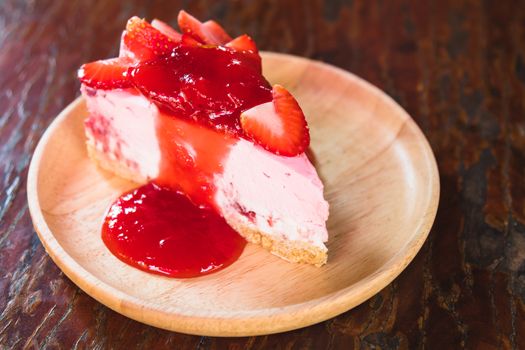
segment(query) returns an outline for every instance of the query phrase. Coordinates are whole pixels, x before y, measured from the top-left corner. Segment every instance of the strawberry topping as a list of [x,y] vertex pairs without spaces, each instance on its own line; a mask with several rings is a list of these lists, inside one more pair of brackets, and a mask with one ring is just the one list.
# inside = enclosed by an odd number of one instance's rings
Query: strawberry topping
[[255,43],[251,37],[245,34],[236,38],[225,44],[226,47],[229,47],[237,51],[248,51],[253,53],[257,53],[258,51]]
[[87,63],[80,68],[78,76],[82,83],[93,88],[106,89],[135,87],[162,109],[178,117],[187,118],[205,126],[251,139],[266,149],[279,155],[294,156],[304,152],[308,147],[310,138],[305,116],[294,97],[283,86],[275,85],[272,89],[262,75],[261,59],[254,41],[247,35],[242,35],[232,40],[222,27],[212,20],[202,23],[184,11],[180,11],[178,21],[182,34],[160,20],[153,20],[152,24],[136,17],[130,18],[122,38],[125,56],[117,58]]
[[179,42],[181,39],[181,33],[180,33],[166,23],[162,21],[157,19],[153,19],[151,23],[151,25],[169,38],[173,40],[175,42]]
[[203,29],[205,34],[207,34],[209,40],[214,41],[216,45],[223,45],[228,42],[232,40],[231,36],[216,22],[213,20],[209,20],[203,23]]
[[219,24],[211,20],[203,23],[183,10],[180,10],[178,17],[178,21],[179,27],[182,32],[190,35],[202,42],[202,43],[210,45],[223,45],[232,40],[231,38]]
[[242,111],[272,100],[271,87],[258,70],[254,69],[253,62],[245,55],[232,50],[227,50],[222,47],[194,46],[183,44],[176,48],[171,55],[140,63],[135,67],[131,68],[130,73],[133,83],[142,93],[153,101],[160,107],[179,117],[184,117],[210,127],[232,133],[243,135],[239,122],[239,116]]
[[245,34],[232,40],[224,46],[237,52],[245,54],[247,64],[251,63],[253,68],[262,74],[262,64],[260,55],[258,54],[258,50],[255,43],[252,38]]
[[188,34],[182,34],[181,39],[181,45],[191,47],[198,47],[203,46],[203,44],[192,36]]
[[128,69],[133,63],[132,59],[125,57],[116,58],[96,61],[82,65],[78,72],[78,77],[82,83],[93,88],[102,89],[127,88],[132,86],[131,80],[127,77]]
[[274,85],[272,92],[273,101],[253,107],[241,114],[241,125],[245,134],[253,140],[268,150],[279,155],[288,156],[295,156],[303,152],[307,149],[310,140],[308,126],[304,115],[295,98],[283,87],[279,85]]
[[133,17],[128,20],[125,32],[123,38],[123,42],[128,50],[133,53],[134,57],[141,61],[148,60],[169,54],[176,46],[176,41],[155,28],[146,21],[137,17]]

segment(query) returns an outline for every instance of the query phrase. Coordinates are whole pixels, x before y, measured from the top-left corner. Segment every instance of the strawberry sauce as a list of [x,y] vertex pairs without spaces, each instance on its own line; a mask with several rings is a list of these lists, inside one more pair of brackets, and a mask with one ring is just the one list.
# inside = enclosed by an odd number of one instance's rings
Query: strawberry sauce
[[181,193],[150,183],[122,195],[109,209],[102,228],[102,238],[109,250],[122,261],[142,270],[162,275],[180,278],[194,277],[214,272],[231,264],[240,256],[246,243],[214,210],[199,208],[192,203]]
[[[246,243],[219,215],[213,199],[215,194],[214,177],[222,172],[223,161],[228,154],[230,147],[241,137],[245,137],[240,122],[240,114],[255,106],[272,101],[272,88],[262,75],[261,59],[256,50],[238,50],[223,46],[203,45],[185,34],[167,55],[156,56],[153,51],[142,52],[143,42],[128,42],[126,46],[136,51],[135,56],[148,58],[130,67],[124,76],[130,84],[156,104],[161,111],[156,121],[157,135],[161,152],[161,161],[159,175],[154,181],[125,194],[116,200],[109,209],[102,230],[102,238],[109,250],[121,260],[142,270],[178,278],[194,277],[213,272],[232,264],[241,254]],[[103,69],[115,72],[115,66],[99,66],[94,70],[100,73]]]
[[239,52],[225,47],[187,46],[181,43],[174,50],[171,55],[144,62],[129,71],[134,85],[146,96],[156,103],[159,107],[177,118],[193,121],[201,125],[240,136],[244,135],[240,124],[240,113],[250,108],[272,100],[271,86],[262,75],[262,68],[259,54],[249,52]]
[[159,184],[183,192],[197,206],[215,208],[215,202],[213,198],[215,194],[214,177],[222,172],[223,161],[229,153],[229,149],[238,139],[230,134],[217,132],[207,127],[165,114],[160,114],[157,118],[157,135],[161,152],[160,174],[155,181]]

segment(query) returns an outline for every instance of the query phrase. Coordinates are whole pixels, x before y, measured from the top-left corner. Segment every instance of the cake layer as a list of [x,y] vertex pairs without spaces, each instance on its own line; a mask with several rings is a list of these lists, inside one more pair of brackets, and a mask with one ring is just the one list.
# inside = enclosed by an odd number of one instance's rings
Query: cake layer
[[[326,262],[326,248],[323,243],[328,237],[325,225],[328,214],[328,204],[323,197],[323,186],[313,166],[304,153],[294,157],[279,156],[243,139],[226,137],[215,132],[194,138],[182,136],[194,133],[202,133],[202,127],[177,118],[173,128],[178,134],[171,142],[175,142],[175,148],[185,152],[192,168],[187,172],[177,164],[176,173],[169,184],[183,190],[192,200],[192,193],[197,194],[197,190],[190,188],[190,184],[211,181],[211,203],[225,218],[227,222],[250,242],[257,243],[284,259],[320,265]],[[81,90],[86,100],[90,115],[85,121],[88,146],[91,155],[101,166],[137,182],[145,182],[159,177],[166,155],[173,151],[159,139],[159,127],[165,128],[168,118],[175,118],[159,112],[158,108],[142,95],[133,89],[96,90],[83,86]],[[226,146],[220,158],[209,160],[205,166],[195,161],[197,154],[214,150],[204,150],[203,137],[207,139],[206,144],[212,141],[216,144],[224,138]],[[200,199],[196,194],[195,199],[198,203]]]

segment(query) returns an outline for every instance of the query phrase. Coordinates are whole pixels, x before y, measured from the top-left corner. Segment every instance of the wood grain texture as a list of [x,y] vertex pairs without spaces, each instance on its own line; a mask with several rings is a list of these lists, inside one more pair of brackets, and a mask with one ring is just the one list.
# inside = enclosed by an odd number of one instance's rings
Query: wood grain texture
[[198,278],[179,280],[146,273],[122,263],[105,248],[100,233],[106,210],[117,197],[138,185],[99,168],[87,155],[83,123],[88,114],[83,100],[77,100],[65,109],[50,126],[39,143],[30,165],[28,179],[28,204],[35,228],[46,250],[63,272],[88,294],[114,310],[137,320],[166,329],[199,335],[238,336],[269,334],[304,327],[333,317],[365,301],[389,284],[416,255],[427,236],[434,220],[438,204],[439,182],[435,160],[426,139],[410,117],[390,98],[376,88],[349,73],[325,64],[290,55],[262,53],[263,71],[271,84],[281,84],[287,87],[297,99],[306,115],[311,132],[311,150],[315,155],[317,171],[323,180],[325,196],[330,205],[330,216],[327,222],[329,259],[325,266],[318,268],[305,264],[293,264],[273,256],[257,245],[248,245],[237,262],[220,272]]
[[[394,349],[420,348],[525,349],[525,118],[525,2],[520,0],[480,1],[363,1],[183,1],[33,1],[5,0],[0,3],[0,183],[0,344],[6,348],[156,348],[207,349],[322,348],[347,349],[374,348]],[[82,62],[115,55],[121,28],[129,16],[159,17],[173,24],[177,12],[182,6],[199,17],[217,19],[234,34],[251,33],[262,49],[291,53],[324,61],[354,72],[388,92],[412,115],[430,141],[438,162],[442,189],[437,221],[424,247],[403,274],[370,301],[338,317],[304,329],[269,336],[237,338],[196,337],[161,330],[127,319],[99,304],[73,285],[47,256],[34,233],[27,209],[25,184],[30,155],[48,124],[79,92],[74,72]]]

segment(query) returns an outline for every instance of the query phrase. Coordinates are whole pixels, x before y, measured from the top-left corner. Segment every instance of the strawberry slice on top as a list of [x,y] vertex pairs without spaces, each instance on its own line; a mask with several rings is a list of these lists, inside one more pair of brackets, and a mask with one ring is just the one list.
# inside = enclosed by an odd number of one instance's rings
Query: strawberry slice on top
[[216,21],[212,20],[209,20],[203,23],[203,25],[204,31],[208,33],[209,37],[216,41],[219,45],[223,45],[228,42],[232,40],[231,36],[224,30],[222,26],[219,25]]
[[237,51],[248,51],[254,53],[258,53],[258,50],[256,45],[253,39],[249,36],[245,34],[236,38],[225,44],[225,46],[233,49]]
[[78,72],[78,77],[82,83],[93,88],[100,89],[104,89],[127,88],[132,86],[132,83],[128,76],[128,68],[133,64],[133,60],[128,57],[119,57],[110,59],[96,61],[82,65]]
[[179,27],[183,34],[189,34],[205,44],[212,45],[223,45],[231,41],[232,39],[218,23],[212,20],[203,23],[183,10],[180,10],[178,17],[178,21]]
[[[126,30],[123,36],[123,41],[128,51],[132,52],[135,58],[141,61],[149,60],[161,56],[170,54],[175,48],[177,43],[176,39],[164,34],[146,21],[135,16],[128,20],[126,27]],[[165,22],[164,24],[169,27]]]
[[193,47],[202,47],[204,44],[199,41],[192,36],[188,34],[182,34],[181,38],[181,42],[180,42],[182,46]]
[[182,34],[166,23],[158,19],[153,19],[151,23],[151,25],[169,38],[170,38],[175,42],[179,42],[181,39]]
[[295,156],[304,152],[309,145],[310,139],[308,126],[304,115],[299,105],[293,96],[283,87],[279,85],[274,85],[272,91],[273,100],[251,108],[241,114],[240,118],[242,128],[245,134],[254,141],[266,149],[279,155],[288,156]]

